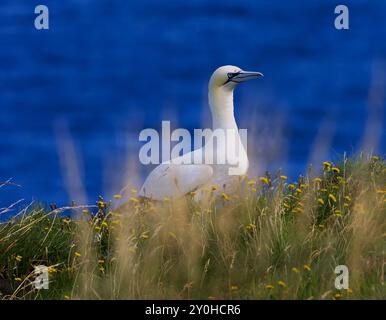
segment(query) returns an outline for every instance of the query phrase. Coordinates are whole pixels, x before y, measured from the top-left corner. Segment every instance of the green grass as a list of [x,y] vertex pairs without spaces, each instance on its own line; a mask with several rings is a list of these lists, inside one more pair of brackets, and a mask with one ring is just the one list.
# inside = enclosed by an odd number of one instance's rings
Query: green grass
[[[337,164],[325,163],[323,172],[315,178],[311,173],[290,184],[281,173],[245,179],[240,185],[239,193],[223,194],[218,186],[209,187],[207,193],[214,193],[208,203],[195,203],[190,195],[183,199],[174,201],[166,199],[161,204],[138,200],[134,194],[110,201],[98,200],[95,207],[90,209],[70,207],[51,211],[39,205],[27,208],[14,218],[0,225],[0,291],[4,299],[264,299],[385,299],[384,273],[386,224],[386,165],[383,159],[376,157],[368,159],[362,157],[355,159],[344,159]],[[36,290],[33,285],[34,269],[38,265],[49,266],[49,290]],[[334,286],[336,266],[344,264],[349,268],[349,290],[337,290]],[[69,212],[78,217],[71,220],[63,217],[63,212]]]

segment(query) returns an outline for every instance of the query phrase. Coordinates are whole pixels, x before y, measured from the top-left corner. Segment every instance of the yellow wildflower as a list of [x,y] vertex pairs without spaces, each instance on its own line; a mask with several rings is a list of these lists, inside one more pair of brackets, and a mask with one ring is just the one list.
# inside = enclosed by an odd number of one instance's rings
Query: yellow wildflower
[[230,201],[230,197],[225,193],[222,193],[222,196],[225,201]]
[[278,281],[278,285],[284,288],[286,287],[286,283],[284,281],[280,280]]
[[97,226],[96,225],[95,229],[97,232],[101,231],[101,227]]
[[323,199],[321,198],[319,198],[318,201],[321,205],[324,205],[325,203]]
[[317,178],[314,179],[314,182],[317,183],[321,183],[322,181],[322,179],[321,179],[317,177]]
[[327,192],[327,189],[325,188],[319,190],[322,192]]
[[274,286],[270,284],[269,284],[264,287],[267,289],[274,289]]
[[329,194],[329,199],[330,199],[334,202],[338,201],[337,200],[336,198],[333,194]]
[[268,184],[269,182],[267,178],[265,177],[260,177],[259,180],[264,184]]
[[22,256],[18,255],[15,257],[15,259],[17,262],[21,262],[22,258]]
[[100,260],[99,258],[98,263],[101,264],[105,263],[105,260],[101,259]]
[[306,264],[303,266],[304,270],[309,271],[311,271],[311,267],[307,264]]
[[131,197],[130,200],[131,201],[137,203],[141,202],[135,197]]
[[67,224],[68,224],[72,221],[68,218],[64,218],[66,219],[62,219],[63,222]]
[[135,194],[139,191],[137,189],[133,188],[132,187],[131,192],[133,194]]
[[231,291],[235,291],[239,290],[238,286],[234,285],[231,286]]
[[81,257],[81,254],[78,252],[76,252],[74,253],[76,257]]
[[83,210],[82,211],[83,214],[88,214],[89,212],[89,210],[85,209]]
[[334,167],[333,166],[332,171],[336,173],[340,173],[340,169],[338,167]]
[[295,189],[295,186],[293,184],[289,184],[288,187],[289,190],[291,190]]
[[121,194],[115,194],[114,197],[116,199],[121,199],[122,198]]
[[252,223],[249,224],[245,227],[248,229],[253,229],[251,230],[256,229],[256,225]]
[[55,267],[51,266],[49,267],[48,268],[48,273],[52,273],[50,274],[55,273],[57,272],[57,269]]
[[297,187],[296,192],[300,194],[302,193],[302,190],[299,188],[298,189]]
[[283,181],[288,179],[288,177],[284,175],[281,175],[280,177],[282,181],[283,179]]
[[23,280],[19,277],[17,277],[13,280],[21,282]]
[[248,185],[252,186],[256,184],[257,183],[256,180],[249,180],[248,183]]
[[304,211],[304,209],[300,207],[298,207],[294,210],[299,213],[303,213]]
[[101,225],[103,227],[108,227],[108,225],[106,221],[103,221]]
[[211,191],[214,191],[218,189],[219,188],[215,185],[212,185],[211,189],[213,190]]
[[331,167],[331,163],[326,161],[324,162],[323,163],[323,170],[326,171],[330,171]]
[[298,268],[294,267],[291,269],[293,271],[291,272],[298,273],[300,272]]
[[338,299],[342,297],[343,295],[339,293],[336,293],[335,296],[336,299]]
[[345,195],[344,199],[349,202],[351,202],[352,199],[350,198],[352,197],[346,196]]
[[66,300],[70,300],[70,296],[66,295],[64,295],[64,299]]
[[349,288],[345,291],[349,294],[352,294],[353,292],[353,290]]

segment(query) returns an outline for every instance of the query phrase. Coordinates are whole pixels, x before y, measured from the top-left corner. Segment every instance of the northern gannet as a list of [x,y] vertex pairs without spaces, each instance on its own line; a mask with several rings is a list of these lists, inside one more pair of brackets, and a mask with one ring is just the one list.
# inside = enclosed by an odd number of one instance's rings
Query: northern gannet
[[[150,172],[139,193],[139,196],[156,200],[172,199],[179,198],[195,190],[196,200],[201,200],[203,191],[214,186],[218,186],[218,192],[230,192],[234,191],[238,184],[241,176],[246,174],[248,167],[248,159],[247,154],[240,137],[234,115],[233,92],[237,85],[245,81],[263,76],[261,72],[252,72],[244,71],[238,67],[227,65],[219,68],[215,70],[210,79],[208,89],[208,96],[209,104],[212,116],[212,129],[214,133],[217,128],[225,131],[229,129],[236,134],[230,142],[228,135],[224,141],[214,143],[215,139],[211,139],[201,148],[185,154],[179,157],[162,163]],[[208,151],[215,155],[222,152],[225,153],[227,143],[231,143],[237,150],[237,154],[226,163],[219,164],[215,158],[213,162],[206,161],[204,154],[206,155]],[[180,164],[185,160],[197,159],[198,158],[203,158],[202,163],[193,162],[193,164]],[[235,166],[237,162],[238,171],[230,176],[229,169]]]

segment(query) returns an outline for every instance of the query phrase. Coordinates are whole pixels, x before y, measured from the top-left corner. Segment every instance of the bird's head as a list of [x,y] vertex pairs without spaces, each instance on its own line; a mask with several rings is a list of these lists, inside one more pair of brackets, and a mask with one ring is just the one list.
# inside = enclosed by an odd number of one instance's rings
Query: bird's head
[[210,79],[209,84],[209,88],[213,90],[213,89],[222,88],[226,90],[232,90],[240,83],[263,76],[263,74],[259,72],[244,71],[238,67],[229,65],[219,67],[219,68],[215,70]]

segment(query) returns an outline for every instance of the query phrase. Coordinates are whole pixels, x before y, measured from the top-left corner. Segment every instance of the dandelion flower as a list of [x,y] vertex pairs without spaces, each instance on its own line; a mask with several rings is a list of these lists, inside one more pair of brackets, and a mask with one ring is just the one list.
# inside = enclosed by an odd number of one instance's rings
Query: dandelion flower
[[326,171],[330,171],[331,167],[331,163],[326,161],[324,162],[323,163],[323,170]]
[[66,219],[62,219],[63,222],[67,224],[68,224],[72,221],[68,218],[64,218]]
[[288,187],[289,190],[291,190],[295,189],[295,186],[293,184],[289,184]]
[[281,175],[280,177],[281,181],[282,179],[283,181],[288,179],[288,177],[284,175]]
[[14,278],[14,280],[20,282],[23,280],[19,277]]
[[97,232],[101,231],[101,227],[97,226],[96,225],[95,229]]
[[352,197],[346,196],[345,195],[344,199],[349,202],[351,202],[352,199],[350,198]]
[[135,203],[139,203],[140,201],[135,197],[131,197],[130,200],[131,201]]
[[89,214],[89,210],[85,209],[81,211],[83,212],[81,213],[85,214]]
[[230,197],[225,193],[222,193],[222,196],[225,201],[230,201]]
[[314,179],[314,182],[317,183],[321,183],[322,181],[322,179],[321,179],[317,177],[317,178]]
[[340,169],[338,167],[334,167],[333,166],[332,171],[336,173],[340,173]]
[[133,188],[132,187],[131,192],[133,194],[135,194],[139,191],[137,189]]
[[215,185],[212,185],[211,189],[213,190],[211,191],[214,191],[218,189],[219,188]]
[[353,292],[353,290],[349,288],[345,291],[349,294],[352,294]]
[[282,287],[283,288],[285,288],[286,287],[286,283],[284,281],[280,280],[278,281],[278,285]]
[[248,183],[248,185],[252,186],[256,184],[257,183],[256,180],[249,180]]
[[101,225],[103,227],[108,227],[108,225],[106,221],[103,221]]
[[75,252],[74,255],[77,257],[81,257],[81,254],[79,252]]
[[17,262],[21,262],[22,258],[22,256],[18,255],[15,257],[15,259]]
[[343,295],[339,293],[336,293],[335,296],[336,299],[338,299],[342,297]]
[[307,264],[306,264],[303,266],[304,270],[309,271],[311,271],[311,267]]
[[270,284],[269,284],[264,287],[267,289],[274,289],[274,286]]
[[323,199],[321,198],[318,199],[319,204],[324,205],[325,203]]
[[267,178],[265,177],[260,177],[259,180],[264,184],[268,184],[269,182]]
[[334,202],[338,201],[337,200],[335,196],[333,194],[329,194],[329,199],[333,201]]
[[122,198],[121,194],[115,194],[114,197],[116,199],[121,199]]
[[300,272],[298,268],[294,267],[290,270],[295,273],[299,273]]
[[248,229],[254,230],[255,228],[256,230],[256,225],[252,223],[249,224],[245,227]]
[[231,291],[235,291],[239,290],[238,286],[234,285],[231,286]]
[[105,260],[101,259],[100,260],[99,258],[98,263],[101,264],[105,263]]

